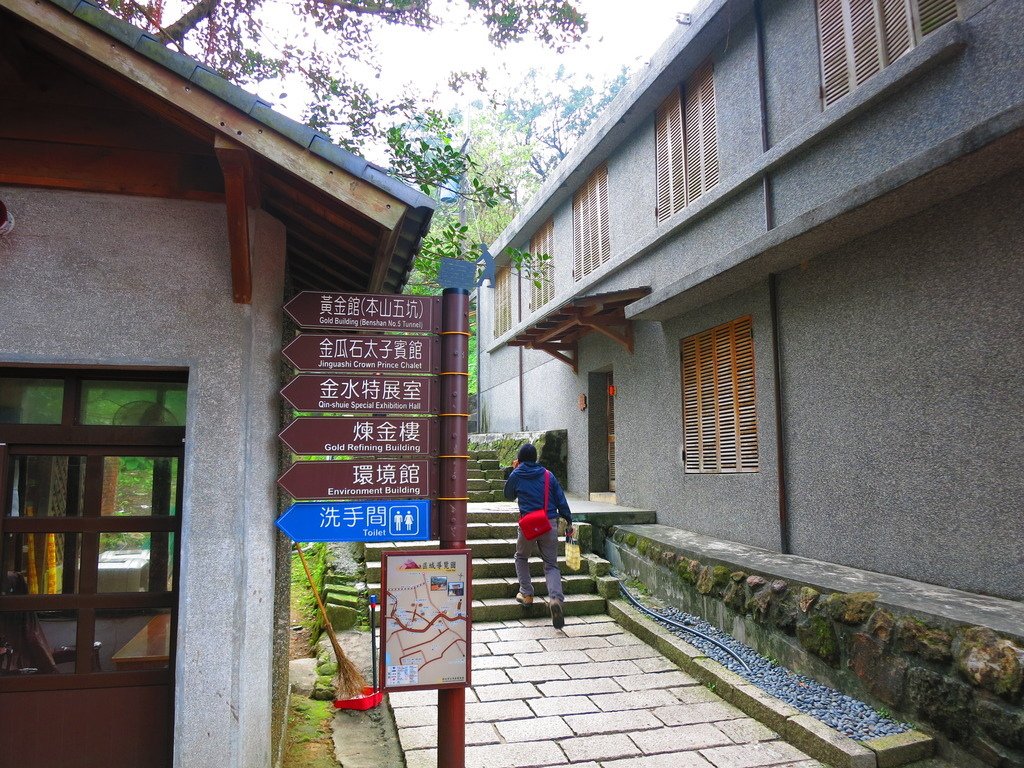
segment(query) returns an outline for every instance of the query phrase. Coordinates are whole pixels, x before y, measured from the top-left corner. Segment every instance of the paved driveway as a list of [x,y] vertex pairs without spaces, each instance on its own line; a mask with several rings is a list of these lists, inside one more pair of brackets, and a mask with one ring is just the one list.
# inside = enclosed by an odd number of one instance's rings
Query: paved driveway
[[[546,619],[473,624],[473,687],[466,692],[466,768],[539,768],[547,765],[586,768],[824,768],[775,734],[714,694],[661,655],[605,616],[568,617],[563,631],[554,630]],[[437,764],[436,691],[395,693],[390,696],[408,768],[446,768]]]

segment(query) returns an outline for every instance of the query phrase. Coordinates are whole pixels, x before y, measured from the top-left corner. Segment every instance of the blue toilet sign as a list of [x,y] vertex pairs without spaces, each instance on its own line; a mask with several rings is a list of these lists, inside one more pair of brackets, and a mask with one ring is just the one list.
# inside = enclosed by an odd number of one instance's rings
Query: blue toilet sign
[[386,541],[426,541],[431,539],[430,500],[364,500],[360,501],[320,501],[298,502],[289,507],[276,523],[280,530],[296,542],[363,542]]

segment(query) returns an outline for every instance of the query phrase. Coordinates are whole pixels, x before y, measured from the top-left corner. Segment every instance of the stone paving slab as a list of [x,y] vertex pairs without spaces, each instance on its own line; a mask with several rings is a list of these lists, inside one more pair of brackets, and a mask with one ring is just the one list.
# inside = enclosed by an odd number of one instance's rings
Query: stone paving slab
[[[553,629],[548,619],[521,619],[475,625],[475,648],[487,653],[473,659],[473,688],[467,689],[466,768],[724,768],[824,768],[776,733],[727,703],[656,650],[603,617],[568,616],[564,633]],[[437,692],[401,692],[389,696],[409,768],[444,768],[437,765]]]

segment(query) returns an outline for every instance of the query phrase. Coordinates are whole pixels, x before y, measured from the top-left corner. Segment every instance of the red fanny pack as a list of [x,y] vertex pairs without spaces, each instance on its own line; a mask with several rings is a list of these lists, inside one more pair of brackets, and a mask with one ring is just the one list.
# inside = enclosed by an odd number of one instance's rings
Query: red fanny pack
[[545,469],[544,484],[544,502],[542,508],[522,515],[519,520],[519,525],[525,540],[533,540],[550,531],[552,527],[547,513],[550,479],[550,472]]

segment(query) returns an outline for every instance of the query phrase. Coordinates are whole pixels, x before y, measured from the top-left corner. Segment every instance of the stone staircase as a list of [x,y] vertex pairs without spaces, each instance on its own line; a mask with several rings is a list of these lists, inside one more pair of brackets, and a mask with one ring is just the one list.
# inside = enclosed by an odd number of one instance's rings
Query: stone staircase
[[[512,503],[498,504],[485,505],[470,504],[468,513],[467,542],[472,551],[472,614],[474,622],[511,620],[525,618],[539,618],[549,616],[545,600],[536,599],[533,605],[524,607],[515,602],[518,586],[514,566],[518,514]],[[560,544],[559,562],[566,600],[565,611],[567,616],[605,614],[606,598],[598,593],[600,587],[608,588],[605,582],[618,582],[609,575],[610,563],[591,553],[584,553],[579,573],[569,570],[565,564],[563,540]],[[379,596],[381,584],[381,552],[390,549],[438,549],[438,541],[399,545],[389,542],[365,544],[366,581],[370,593]],[[531,558],[530,570],[536,596],[547,595],[542,563],[539,558]],[[574,526],[585,551],[591,539],[589,524],[584,523]]]
[[503,491],[505,478],[496,451],[469,451],[470,458],[467,464],[467,480],[468,494],[470,502],[477,502],[504,501]]

